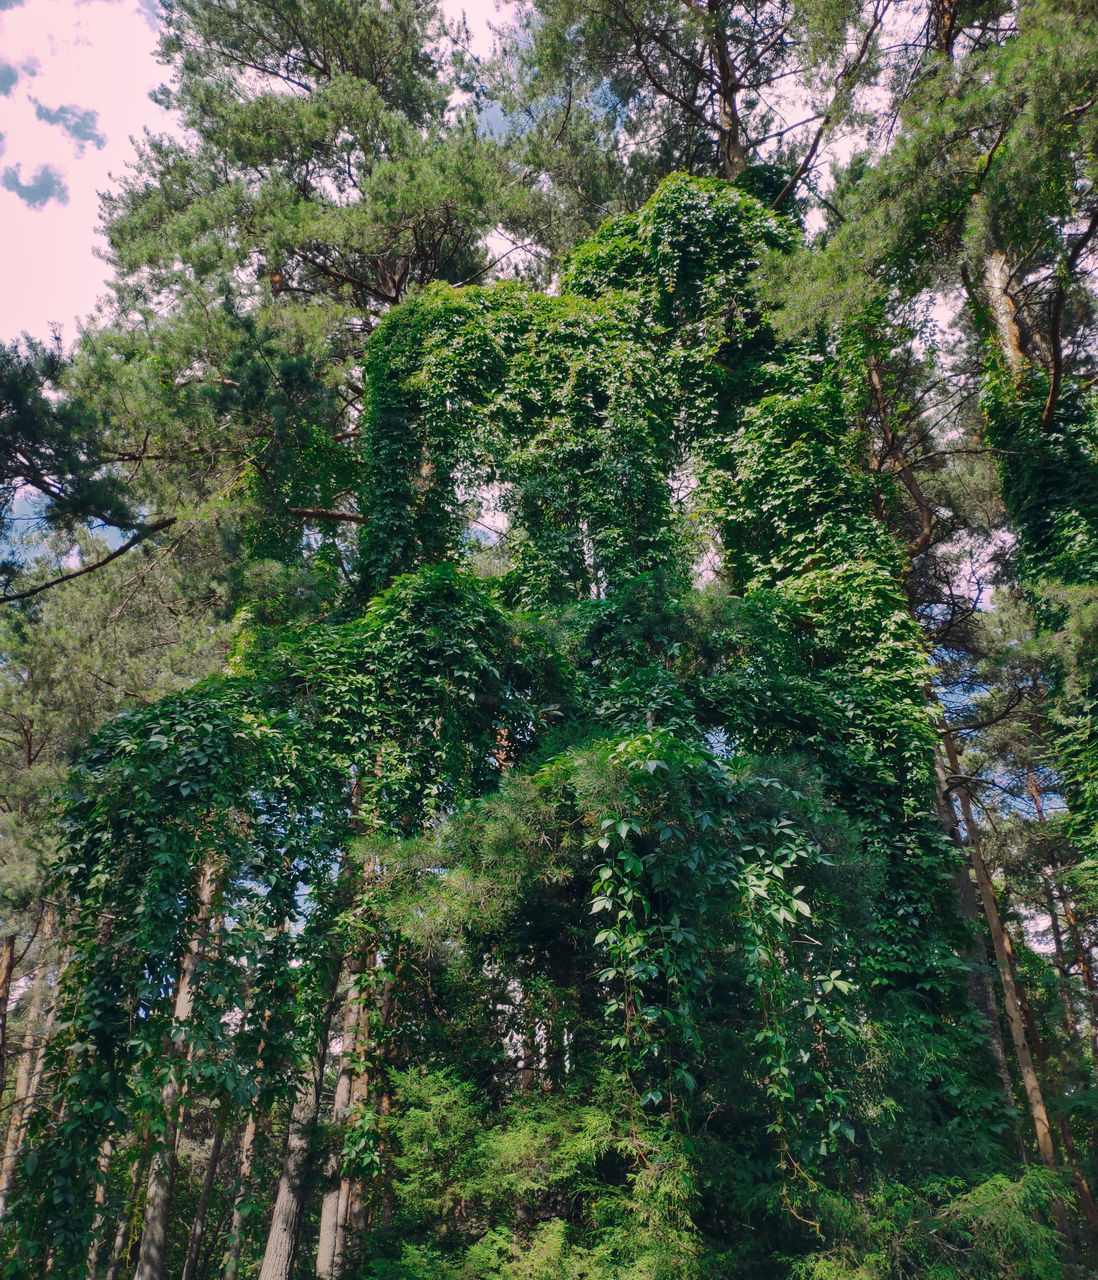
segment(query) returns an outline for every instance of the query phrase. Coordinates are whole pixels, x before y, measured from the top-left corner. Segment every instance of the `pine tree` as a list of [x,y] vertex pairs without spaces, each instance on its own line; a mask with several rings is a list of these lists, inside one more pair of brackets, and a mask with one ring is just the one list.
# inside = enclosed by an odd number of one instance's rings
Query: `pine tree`
[[[523,85],[495,91],[535,120],[523,136],[487,138],[455,95],[484,92],[431,6],[252,3],[174,6],[162,48],[189,140],[147,139],[137,174],[106,204],[119,303],[76,352],[61,399],[38,401],[59,422],[94,423],[70,472],[103,482],[141,541],[89,578],[110,602],[122,579],[149,595],[165,556],[184,607],[128,621],[117,644],[203,635],[201,651],[173,666],[110,654],[141,688],[99,699],[57,731],[49,768],[88,729],[94,734],[68,779],[48,889],[57,937],[17,1018],[33,1028],[10,1085],[2,1256],[10,1277],[535,1277],[1056,1277],[1089,1249],[1094,1008],[1090,877],[1093,402],[1087,379],[1091,81],[1088,36],[1052,60],[1048,34],[1063,5],[933,10],[886,48],[885,11],[769,6],[752,14],[540,6],[528,15]],[[858,87],[877,86],[876,149],[837,176],[822,237],[806,238],[795,201]],[[537,234],[553,253],[609,203],[616,213],[554,266],[552,288],[491,279],[488,233]],[[765,165],[766,89],[794,72],[822,96],[797,143]],[[935,349],[926,300],[952,280],[966,290],[965,346]],[[5,651],[32,655],[62,597],[41,592],[13,620]],[[995,609],[964,597],[961,561],[995,563]],[[978,889],[1001,980],[1001,1026],[973,900]],[[592,160],[593,141],[624,129],[636,154]],[[61,539],[86,540],[83,506],[60,519]],[[33,665],[12,700],[36,719]],[[1052,960],[1030,945],[1047,909]],[[59,630],[41,656],[74,652],[71,633]]]

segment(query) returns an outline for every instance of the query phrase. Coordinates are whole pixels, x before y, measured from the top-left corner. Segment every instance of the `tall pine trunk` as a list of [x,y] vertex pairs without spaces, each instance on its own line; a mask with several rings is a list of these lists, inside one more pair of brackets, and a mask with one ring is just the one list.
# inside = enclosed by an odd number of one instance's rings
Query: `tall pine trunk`
[[237,1189],[234,1198],[230,1230],[229,1243],[221,1280],[238,1280],[240,1261],[244,1241],[245,1205],[249,1193],[253,1170],[256,1129],[255,1110],[250,1110],[242,1138],[237,1180]]
[[8,1015],[12,980],[16,962],[16,945],[17,937],[14,933],[6,936],[0,949],[0,1098],[2,1098],[7,1076],[7,1051],[8,1039],[7,1035]]
[[1090,1034],[1092,1055],[1098,1064],[1098,983],[1089,947],[1082,937],[1073,903],[1062,887],[1058,887],[1057,893],[1063,910],[1064,918],[1078,962],[1083,983],[1088,995],[1090,1010]]
[[126,1254],[127,1241],[131,1238],[134,1213],[140,1188],[142,1171],[145,1163],[145,1153],[141,1152],[134,1160],[131,1166],[129,1187],[127,1197],[118,1221],[112,1245],[112,1249],[104,1280],[116,1280]]
[[97,1167],[97,1179],[94,1199],[96,1210],[91,1229],[91,1238],[86,1261],[87,1280],[95,1280],[98,1270],[98,1260],[106,1224],[104,1209],[107,1197],[111,1160],[114,1153],[113,1141],[109,1136],[102,1141]]
[[49,1042],[56,1016],[56,1003],[50,999],[50,1010],[43,1020],[43,1012],[48,996],[48,966],[42,963],[34,982],[21,1053],[19,1057],[2,1157],[0,1161],[0,1220],[3,1219],[6,1201],[11,1189],[44,1070]]
[[[1013,1085],[1006,1054],[984,938],[979,919],[979,909],[968,867],[964,865],[953,878],[960,915],[972,929],[972,942],[968,958],[970,967],[967,982],[969,1000],[984,1021],[988,1046],[999,1076],[1006,1106],[1012,1113],[1014,1109]],[[965,840],[960,830],[945,771],[939,757],[936,761],[936,801],[940,820],[956,847],[970,860]],[[944,721],[939,725],[943,735],[949,735],[949,730]]]
[[[316,1267],[317,1280],[338,1280],[345,1267],[347,1214],[349,1194],[348,1181],[342,1174],[340,1153],[338,1149],[330,1153],[325,1169],[326,1179],[333,1183],[323,1197],[321,1212]],[[359,1031],[363,1016],[363,1001],[356,979],[364,966],[347,963],[351,979],[344,1001],[340,1066],[336,1081],[332,1107],[332,1121],[335,1134],[340,1138],[351,1109],[359,1044]]]
[[283,1161],[263,1259],[258,1280],[290,1280],[296,1256],[304,1198],[304,1175],[319,1110],[319,1103],[327,1045],[327,1025],[311,1070],[300,1085],[291,1114]]
[[210,1152],[207,1163],[198,1205],[192,1222],[182,1280],[196,1280],[206,1220],[219,1164],[224,1135],[224,1122],[219,1118],[215,1128]]
[[[1015,979],[1012,944],[1003,926],[997,898],[984,855],[982,839],[966,787],[958,786],[956,790],[965,826],[966,842],[979,896],[993,945],[1007,1019],[1016,1058],[1034,1129],[1039,1157],[1048,1169],[1058,1168],[1047,1109],[1026,1032],[1021,1000]],[[955,777],[963,776],[953,734],[947,729],[941,736],[950,770]]]
[[219,871],[212,858],[207,857],[200,863],[197,888],[197,906],[192,936],[182,963],[173,1009],[172,1031],[166,1051],[169,1061],[168,1073],[160,1093],[160,1106],[164,1124],[163,1137],[152,1158],[145,1199],[145,1222],[134,1280],[165,1280],[167,1233],[177,1162],[177,1149],[183,1081],[179,1063],[185,1054],[181,1032],[191,1020],[194,1004],[196,974],[206,952]]
[[320,1031],[308,1072],[299,1087],[292,1110],[274,1206],[258,1280],[290,1280],[295,1262],[305,1195],[305,1171],[319,1113],[320,1099],[341,967],[337,959],[333,958],[333,971],[326,993]]

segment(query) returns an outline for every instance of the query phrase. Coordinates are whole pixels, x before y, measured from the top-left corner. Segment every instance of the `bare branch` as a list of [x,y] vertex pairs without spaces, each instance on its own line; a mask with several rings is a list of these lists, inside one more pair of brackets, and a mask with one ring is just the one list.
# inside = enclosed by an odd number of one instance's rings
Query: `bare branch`
[[177,517],[172,516],[145,527],[114,551],[94,562],[45,582],[19,592],[0,596],[0,604],[31,598],[53,587],[99,569],[119,558],[153,535],[177,523]]

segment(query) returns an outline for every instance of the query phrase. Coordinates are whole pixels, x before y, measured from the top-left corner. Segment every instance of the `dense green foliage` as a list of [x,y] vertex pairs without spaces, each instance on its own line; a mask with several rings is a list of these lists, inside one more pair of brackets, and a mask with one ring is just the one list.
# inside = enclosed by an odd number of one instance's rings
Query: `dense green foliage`
[[[8,797],[2,1011],[21,1036],[12,1074],[0,1039],[2,1267],[7,1278],[378,1280],[1069,1279],[1093,1258],[1098,987],[1094,967],[1098,809],[1098,433],[1088,361],[1095,89],[1089,28],[1062,59],[1048,52],[1064,4],[932,6],[922,29],[886,4],[531,5],[485,77],[432,4],[185,0],[166,9],[162,52],[186,138],[146,138],[136,172],[105,202],[119,305],[66,362],[33,345],[10,350],[3,370],[7,509],[25,483],[45,494],[46,542],[13,584],[0,642]],[[877,103],[869,149],[824,183],[817,155],[862,101]],[[956,351],[935,343],[927,290],[964,289]],[[88,590],[66,626],[51,582],[77,567]],[[493,273],[494,240],[532,250],[523,280]],[[796,81],[813,113],[786,130],[777,86]],[[822,183],[829,222],[811,239],[799,196]],[[88,528],[95,518],[134,536],[117,557]],[[995,598],[965,582],[994,564]]]
[[[513,287],[427,291],[386,318],[370,346],[364,448],[370,460],[369,523],[361,536],[362,591],[384,589],[359,618],[253,632],[227,677],[114,724],[79,769],[59,875],[81,914],[54,1061],[63,1119],[43,1116],[24,1166],[25,1209],[14,1258],[34,1258],[43,1238],[79,1268],[93,1207],[94,1153],[110,1130],[155,1136],[166,1043],[184,1037],[188,1107],[257,1105],[293,1085],[293,1029],[322,1022],[331,954],[317,936],[340,911],[387,956],[398,1005],[373,1088],[399,1087],[386,1114],[356,1113],[376,1146],[349,1144],[362,1169],[371,1151],[422,1235],[400,1266],[413,1275],[422,1248],[456,1258],[555,1250],[602,1257],[604,1274],[707,1272],[791,1242],[788,1221],[811,1221],[823,1185],[850,1195],[874,1150],[907,1177],[957,1175],[949,1151],[993,1150],[996,1104],[979,1083],[980,1041],[950,940],[952,858],[932,816],[933,741],[921,639],[896,584],[897,550],[871,509],[857,435],[847,427],[842,360],[775,346],[745,283],[752,260],[790,233],[734,188],[672,180],[642,212],[578,255],[555,299]],[[548,1187],[527,1192],[528,1240],[506,1247],[508,1196],[451,1229],[422,1203],[440,1174],[419,1169],[409,1145],[422,1071],[445,1071],[449,1089],[484,1100],[488,1130],[553,1151],[576,1123],[600,1128],[608,1155],[580,1157],[563,1218]],[[215,867],[219,942],[200,962],[195,1014],[172,1026],[173,973],[192,944],[195,876]],[[470,501],[496,491],[514,549],[480,585],[454,564],[486,553],[466,532]],[[610,1245],[599,1223],[622,1195],[644,1206],[652,1231]],[[708,525],[725,583],[691,588],[687,571]],[[366,827],[366,897],[349,876],[347,840]],[[700,482],[687,504],[672,501],[671,471],[694,459]],[[697,397],[706,411],[668,416],[668,407]],[[761,1241],[751,1246],[734,1224],[746,1218]],[[539,1059],[519,1068],[516,1037]]]

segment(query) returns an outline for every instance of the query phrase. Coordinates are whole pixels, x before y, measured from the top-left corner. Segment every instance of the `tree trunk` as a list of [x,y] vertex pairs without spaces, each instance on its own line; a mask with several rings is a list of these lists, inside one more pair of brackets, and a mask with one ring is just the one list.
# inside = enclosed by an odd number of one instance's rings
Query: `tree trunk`
[[1012,373],[1017,376],[1023,369],[1027,360],[1017,308],[1010,290],[1011,271],[1005,254],[996,252],[989,255],[984,264],[984,285],[992,318],[998,333],[1000,349]]
[[91,1229],[91,1237],[86,1262],[87,1280],[95,1280],[98,1269],[98,1260],[105,1226],[104,1207],[106,1202],[111,1160],[113,1153],[113,1140],[108,1136],[102,1141],[97,1166],[97,1177],[94,1201],[96,1210]]
[[[1071,984],[1059,916],[1059,910],[1051,877],[1043,873],[1042,878],[1045,891],[1046,903],[1049,913],[1055,960],[1064,1011],[1065,1028],[1069,1040],[1074,1042],[1078,1039],[1079,1029],[1072,1001]],[[1092,1039],[1092,1057],[1094,1049]]]
[[1093,1058],[1098,1062],[1098,984],[1090,951],[1081,935],[1073,905],[1068,895],[1058,886],[1058,893],[1073,946],[1077,956],[1084,985],[1088,993],[1091,1013],[1091,1045]]
[[[245,1207],[252,1178],[257,1127],[254,1103],[248,1114],[241,1142],[237,1184],[231,1215],[229,1245],[225,1258],[222,1280],[237,1280],[244,1240]],[[263,1077],[263,1059],[271,1010],[269,1006],[264,1009],[262,1020],[263,1037],[259,1042],[256,1052],[254,1086],[258,1089]],[[275,936],[280,936],[288,924],[284,918],[278,925]]]
[[[1098,989],[1089,948],[1084,948],[1072,902],[1062,887],[1054,884],[1051,875],[1043,875],[1058,968],[1061,978],[1067,1028],[1073,1038],[1078,1030],[1072,1005],[1069,976],[1056,902],[1059,898],[1077,956],[1090,1008],[1090,1043],[1092,1060],[1098,1065]],[[1046,823],[1042,792],[1032,771],[1027,771],[1027,789],[1034,802],[1036,816],[1040,825]]]
[[305,1190],[304,1173],[319,1111],[320,1098],[341,967],[333,958],[333,971],[326,994],[321,1028],[309,1073],[300,1085],[291,1114],[283,1161],[263,1259],[258,1280],[290,1280],[296,1255]]
[[[347,1179],[341,1176],[341,1155],[336,1149],[329,1155],[325,1168],[326,1181],[333,1183],[325,1193],[322,1203],[316,1264],[317,1280],[338,1280],[345,1266],[348,1188]],[[362,997],[357,988],[357,975],[363,970],[361,963],[354,966],[349,962],[347,967],[351,970],[351,980],[344,1003],[340,1068],[336,1081],[332,1109],[332,1122],[336,1135],[340,1134],[350,1112],[355,1075],[359,1028],[362,1017]]]
[[42,964],[35,980],[26,1022],[27,1028],[17,1070],[2,1159],[0,1163],[0,1221],[4,1215],[4,1209],[11,1187],[42,1076],[51,1032],[56,1016],[56,1005],[53,1001],[45,1021],[41,1022],[48,981],[47,966]]
[[741,86],[729,52],[727,35],[722,26],[720,0],[707,0],[710,28],[709,37],[712,56],[719,76],[717,133],[722,176],[730,182],[738,177],[747,166],[747,151],[744,143],[742,126],[739,115],[737,99]]
[[255,1111],[249,1111],[242,1140],[238,1176],[238,1184],[233,1206],[228,1250],[223,1271],[223,1280],[238,1280],[239,1266],[243,1243],[244,1225],[244,1205],[252,1177],[256,1128]]
[[161,1089],[160,1104],[164,1122],[163,1138],[153,1155],[146,1192],[145,1222],[134,1280],[163,1280],[165,1274],[167,1233],[177,1160],[178,1131],[182,1093],[182,1078],[177,1061],[183,1056],[182,1039],[175,1034],[189,1023],[193,1011],[196,973],[206,950],[219,871],[211,857],[200,863],[197,890],[197,909],[193,934],[182,963],[173,1009],[172,1031],[165,1051],[169,1061],[168,1075]]
[[317,1117],[327,1046],[328,1027],[326,1022],[318,1051],[308,1075],[299,1088],[291,1115],[285,1151],[266,1246],[258,1280],[290,1280],[296,1254],[304,1194],[304,1172]]
[[[1015,982],[1012,947],[1009,936],[1003,928],[997,900],[984,857],[981,837],[967,790],[961,785],[957,790],[966,830],[967,844],[976,882],[992,941],[1002,989],[1005,1009],[1018,1065],[1034,1128],[1039,1156],[1045,1167],[1056,1170],[1057,1162],[1047,1110],[1027,1038],[1019,993]],[[946,727],[942,739],[950,769],[955,776],[961,777],[961,767],[952,732]]]
[[120,1215],[113,1242],[105,1280],[116,1280],[125,1254],[127,1237],[131,1234],[134,1212],[141,1183],[141,1172],[146,1158],[143,1152],[134,1161],[131,1167],[129,1191],[123,1211]]
[[[976,898],[968,868],[964,866],[953,877],[960,915],[972,928],[972,943],[968,958],[970,965],[967,984],[969,998],[974,1008],[981,1016],[986,1026],[988,1046],[1000,1077],[1005,1103],[1011,1113],[1016,1114],[1013,1088],[982,930],[979,926],[979,913]],[[948,788],[948,780],[940,759],[936,757],[936,783],[935,790],[939,819],[955,845],[967,856],[965,841],[959,829],[955,810]],[[943,721],[941,728],[944,735],[949,733]]]
[[191,1228],[185,1264],[182,1275],[182,1280],[196,1280],[199,1259],[206,1219],[219,1165],[224,1133],[224,1124],[219,1119],[214,1132],[211,1149],[208,1159],[199,1201]]
[[6,1081],[7,1049],[7,1027],[8,1011],[12,981],[16,960],[15,945],[18,937],[14,933],[6,936],[0,949],[0,1098],[2,1098]]

